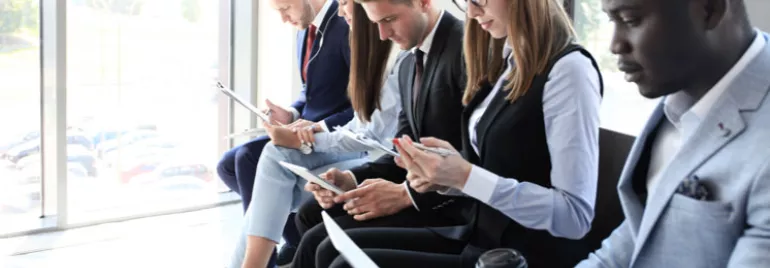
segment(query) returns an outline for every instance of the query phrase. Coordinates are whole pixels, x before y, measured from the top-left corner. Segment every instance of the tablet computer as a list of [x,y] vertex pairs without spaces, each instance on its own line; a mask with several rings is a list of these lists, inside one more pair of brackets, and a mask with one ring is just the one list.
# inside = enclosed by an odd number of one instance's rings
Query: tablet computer
[[270,120],[268,115],[264,113],[259,109],[247,101],[238,96],[235,92],[230,89],[223,86],[221,82],[217,82],[217,86],[221,92],[253,113],[257,115],[260,119],[269,124],[272,124]]
[[398,152],[394,150],[383,145],[375,140],[369,138],[361,134],[353,132],[345,128],[337,126],[338,127],[334,127],[335,131],[339,132],[346,136],[346,137],[364,145],[370,147],[368,148],[376,149],[390,155],[396,157],[400,156]]
[[279,164],[288,169],[299,176],[307,180],[335,193],[339,195],[344,193],[345,191],[334,185],[320,178],[313,174],[307,169],[301,166],[295,165],[284,161],[280,161]]

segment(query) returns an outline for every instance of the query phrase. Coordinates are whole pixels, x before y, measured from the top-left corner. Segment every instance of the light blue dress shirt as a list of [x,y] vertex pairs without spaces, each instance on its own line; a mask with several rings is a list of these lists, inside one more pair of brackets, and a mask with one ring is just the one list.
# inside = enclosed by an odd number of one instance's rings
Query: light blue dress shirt
[[[550,154],[552,188],[546,188],[533,183],[519,181],[515,178],[503,178],[478,166],[473,166],[465,186],[461,191],[454,189],[443,194],[461,195],[462,194],[473,197],[500,211],[523,226],[533,229],[546,230],[554,236],[576,239],[581,238],[589,231],[594,214],[594,208],[598,175],[598,155],[599,111],[601,99],[599,75],[588,58],[579,52],[572,52],[556,62],[548,76],[548,81],[545,85],[542,102],[544,117],[546,139]],[[490,94],[472,114],[468,130],[474,140],[476,124],[485,111],[489,103],[502,86],[502,82],[511,70],[509,67],[500,78]],[[509,61],[508,67],[513,65],[510,48],[506,48],[504,55]],[[478,153],[477,145],[473,144],[474,150]]]
[[[375,140],[387,146],[392,147],[392,139],[396,134],[398,122],[398,116],[402,107],[400,101],[400,94],[398,86],[398,61],[387,76],[382,88],[380,99],[380,109],[375,109],[370,119],[370,122],[364,122],[356,112],[353,118],[343,127],[353,132],[362,134],[367,137]],[[360,152],[370,150],[370,148],[348,138],[339,132],[327,132],[315,133],[315,138],[314,151],[327,153]]]

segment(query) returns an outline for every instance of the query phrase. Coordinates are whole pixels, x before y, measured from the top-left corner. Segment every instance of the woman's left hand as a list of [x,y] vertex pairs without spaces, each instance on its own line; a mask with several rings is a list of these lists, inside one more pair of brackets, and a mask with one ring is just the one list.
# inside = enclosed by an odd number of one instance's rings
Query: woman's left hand
[[312,123],[314,124],[307,125],[303,127],[293,128],[293,131],[301,142],[309,144],[315,144],[314,134],[320,132],[324,131],[322,126],[318,123]]
[[[458,189],[463,189],[471,170],[472,166],[469,162],[462,158],[459,153],[450,155],[445,157],[434,153],[423,151],[413,146],[412,141],[407,135],[399,139],[394,139],[394,143],[401,156],[396,159],[396,162],[399,166],[408,170],[409,174],[407,178],[412,186],[421,190],[439,190],[438,185],[442,186],[446,186]],[[457,151],[452,145],[445,141],[433,138],[421,138],[421,143],[428,147],[435,147],[447,149],[457,153]]]

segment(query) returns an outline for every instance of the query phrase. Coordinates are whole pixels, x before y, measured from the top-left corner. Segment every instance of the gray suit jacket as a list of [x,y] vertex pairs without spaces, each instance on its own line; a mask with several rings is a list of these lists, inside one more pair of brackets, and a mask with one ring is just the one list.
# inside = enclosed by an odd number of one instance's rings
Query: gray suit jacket
[[[770,41],[763,50],[732,83],[717,102],[692,136],[687,140],[663,172],[657,189],[650,194],[644,207],[633,187],[634,171],[647,139],[663,117],[662,104],[658,107],[637,139],[628,158],[618,186],[619,196],[626,220],[602,243],[602,247],[577,266],[580,267],[770,267],[770,95]],[[682,180],[696,175],[708,185],[712,198],[708,201],[699,201],[674,192]]]

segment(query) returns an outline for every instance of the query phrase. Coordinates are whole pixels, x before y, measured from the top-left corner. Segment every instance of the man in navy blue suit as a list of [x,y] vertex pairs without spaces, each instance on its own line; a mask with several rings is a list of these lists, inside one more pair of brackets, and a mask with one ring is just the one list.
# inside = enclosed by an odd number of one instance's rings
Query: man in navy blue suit
[[[218,164],[217,171],[220,177],[229,188],[242,196],[244,211],[248,208],[251,198],[257,165],[264,146],[276,135],[294,135],[292,128],[310,127],[326,127],[332,130],[332,126],[343,125],[352,119],[353,111],[346,93],[350,65],[348,40],[349,28],[344,19],[336,16],[338,4],[333,0],[269,0],[270,7],[279,12],[284,23],[288,23],[298,28],[297,56],[303,85],[303,89],[297,101],[288,108],[283,108],[267,100],[269,119],[276,125],[284,124],[288,126],[271,128],[268,136],[262,136],[234,148],[226,153]],[[292,213],[284,230],[284,238],[289,246],[284,249],[294,249],[299,241],[299,236],[294,226]],[[287,262],[291,261],[293,250],[286,256]],[[308,150],[309,145],[303,145],[303,149]]]

